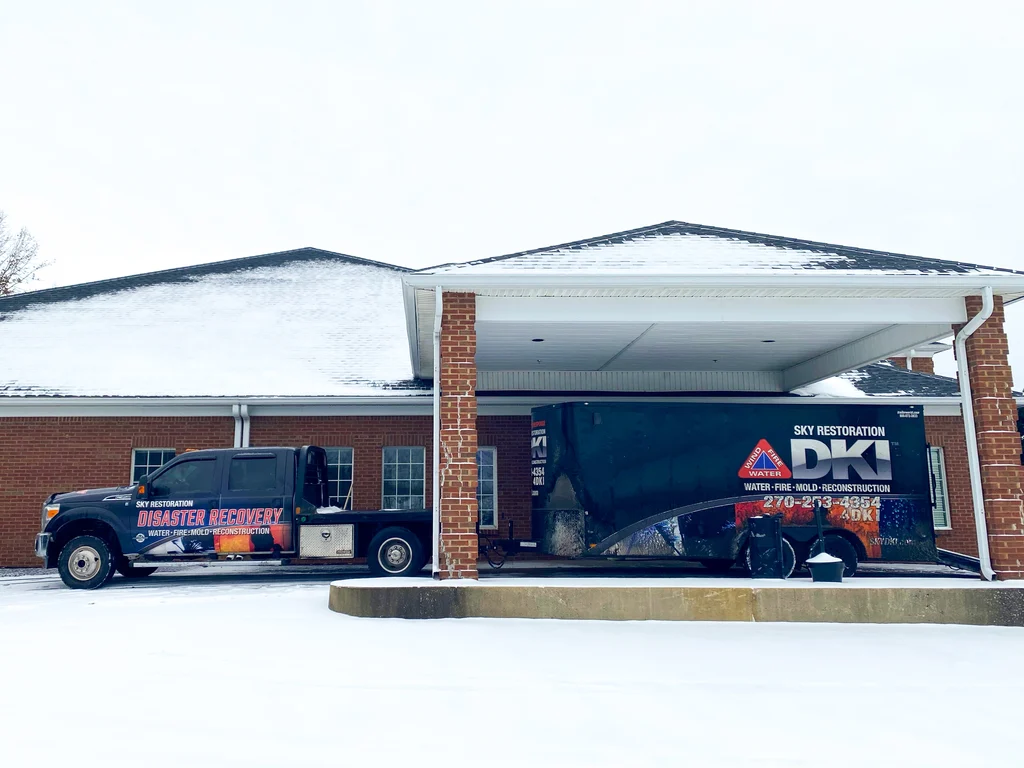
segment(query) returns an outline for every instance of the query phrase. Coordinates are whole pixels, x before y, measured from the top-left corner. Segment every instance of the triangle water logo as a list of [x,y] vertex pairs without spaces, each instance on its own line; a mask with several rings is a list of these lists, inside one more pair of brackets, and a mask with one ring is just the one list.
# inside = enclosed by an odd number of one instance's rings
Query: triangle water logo
[[779,455],[765,439],[761,439],[739,470],[738,477],[746,479],[788,479],[792,477],[792,473]]

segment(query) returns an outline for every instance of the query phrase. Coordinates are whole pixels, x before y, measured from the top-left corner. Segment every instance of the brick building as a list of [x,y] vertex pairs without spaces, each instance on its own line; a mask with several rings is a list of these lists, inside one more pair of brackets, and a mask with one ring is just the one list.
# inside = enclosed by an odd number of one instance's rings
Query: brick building
[[[1002,324],[1002,303],[1024,296],[1024,274],[1006,270],[670,222],[660,225],[523,253],[416,271],[310,248],[16,295],[0,301],[0,567],[37,565],[32,549],[43,499],[53,491],[135,481],[175,453],[205,447],[318,444],[329,448],[332,498],[350,510],[424,506],[438,510],[436,571],[440,577],[473,577],[476,569],[476,523],[528,536],[530,521],[530,409],[536,405],[582,399],[651,399],[704,402],[920,404],[925,410],[939,547],[988,559],[1000,578],[1022,575],[1020,444]],[[929,369],[935,342],[965,327],[961,362],[969,369],[970,393]],[[967,427],[961,415],[963,402],[973,403]],[[974,520],[987,522],[980,538]]]

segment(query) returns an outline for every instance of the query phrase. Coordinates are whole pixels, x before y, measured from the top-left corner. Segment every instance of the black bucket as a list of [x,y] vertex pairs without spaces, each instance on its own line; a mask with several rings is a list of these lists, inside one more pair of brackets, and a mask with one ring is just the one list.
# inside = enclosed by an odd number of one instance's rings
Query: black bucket
[[837,562],[814,562],[808,561],[807,565],[811,573],[813,582],[823,582],[842,583],[845,565],[842,560],[837,559]]

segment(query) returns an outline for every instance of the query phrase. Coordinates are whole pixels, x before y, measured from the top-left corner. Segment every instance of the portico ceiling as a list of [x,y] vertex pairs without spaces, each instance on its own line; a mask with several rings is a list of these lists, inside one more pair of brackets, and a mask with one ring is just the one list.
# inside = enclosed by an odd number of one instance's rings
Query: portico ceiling
[[477,366],[481,370],[685,371],[689,370],[758,371],[779,370],[884,329],[884,324],[835,323],[819,326],[812,335],[798,324],[769,322],[667,323],[602,322],[594,323],[525,323],[480,321],[477,326]]

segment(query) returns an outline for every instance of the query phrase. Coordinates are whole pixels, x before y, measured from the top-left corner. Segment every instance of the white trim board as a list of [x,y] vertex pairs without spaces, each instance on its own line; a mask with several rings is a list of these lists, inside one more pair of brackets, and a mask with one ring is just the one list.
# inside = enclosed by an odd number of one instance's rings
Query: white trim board
[[745,298],[606,298],[496,297],[478,296],[476,303],[476,322],[504,322],[559,323],[608,322],[611,317],[617,322],[677,322],[696,323],[741,322],[757,323],[757,318],[769,318],[776,323],[849,323],[898,324],[962,323],[966,321],[965,302],[959,298],[930,298],[908,299],[878,298],[866,299],[806,298],[802,299],[753,297]]

